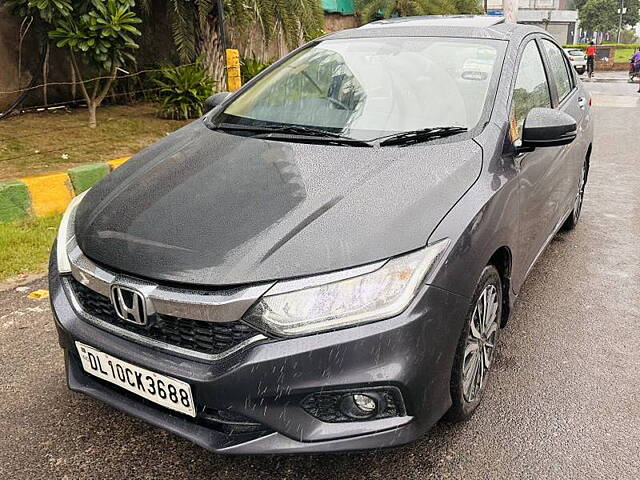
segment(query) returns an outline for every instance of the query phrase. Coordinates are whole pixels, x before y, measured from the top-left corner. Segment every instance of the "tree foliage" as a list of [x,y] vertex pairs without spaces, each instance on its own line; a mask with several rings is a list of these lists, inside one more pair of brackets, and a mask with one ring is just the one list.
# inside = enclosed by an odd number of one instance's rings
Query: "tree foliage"
[[478,0],[454,0],[454,4],[456,9],[456,13],[461,14],[484,14],[484,10],[482,2]]
[[367,22],[379,16],[386,18],[397,16],[432,15],[462,13],[467,14],[480,13],[483,11],[479,1],[475,0],[356,0],[356,7],[363,21]]
[[104,2],[94,0],[90,2],[78,2],[73,14],[58,19],[53,25],[55,29],[49,31],[49,38],[56,40],[56,45],[61,48],[67,47],[74,53],[79,55],[89,65],[107,70],[111,70],[113,66],[122,66],[128,61],[136,61],[130,51],[139,48],[133,38],[141,34],[135,25],[142,22],[131,9],[134,3],[130,0],[108,0]]
[[[117,68],[123,66],[126,62],[135,60],[131,52],[139,47],[133,38],[141,34],[136,27],[141,21],[133,10],[135,4],[133,0],[12,0],[8,4],[19,17],[32,16],[37,19],[41,31],[56,42],[56,46],[68,50],[75,72],[80,82],[80,87],[89,109],[89,123],[93,128],[96,124],[95,110],[105,98],[116,76]],[[97,73],[99,78],[91,81],[83,81],[82,63],[93,73]]]
[[620,43],[625,44],[633,44],[638,42],[638,37],[635,32],[636,31],[632,28],[628,28],[630,29],[626,29],[621,32]]
[[[593,32],[596,31],[607,32],[617,30],[620,17],[618,11],[620,4],[619,0],[587,0],[579,9],[580,26],[585,30]],[[625,0],[626,14],[623,15],[622,24],[623,28],[637,24],[640,19],[639,11],[640,7],[640,0]]]

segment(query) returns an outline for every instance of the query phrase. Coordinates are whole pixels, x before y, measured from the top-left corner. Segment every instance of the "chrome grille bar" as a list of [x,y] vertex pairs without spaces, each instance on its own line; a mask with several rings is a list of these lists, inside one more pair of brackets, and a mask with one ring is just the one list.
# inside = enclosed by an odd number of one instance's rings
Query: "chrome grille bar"
[[234,287],[213,291],[177,288],[160,285],[150,281],[112,272],[97,265],[83,254],[73,238],[69,243],[68,248],[73,277],[79,282],[91,289],[109,298],[112,284],[117,284],[134,289],[144,294],[152,309],[156,313],[178,317],[211,322],[227,322],[240,320],[249,307],[253,304],[268,290],[273,286],[274,282],[265,283],[244,287]]

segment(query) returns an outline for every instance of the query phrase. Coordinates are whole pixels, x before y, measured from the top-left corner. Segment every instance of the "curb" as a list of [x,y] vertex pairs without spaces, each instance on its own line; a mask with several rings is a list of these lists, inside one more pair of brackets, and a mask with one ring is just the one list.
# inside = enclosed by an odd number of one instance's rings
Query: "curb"
[[75,196],[85,191],[103,179],[108,173],[126,162],[131,157],[122,157],[102,163],[83,165],[71,168],[67,171],[37,176],[25,177],[15,181],[0,182],[0,224],[27,218],[32,216],[39,217],[63,213],[71,199]]
[[0,223],[8,222],[25,218],[29,216],[30,202],[28,191],[26,185],[17,181],[0,183]]
[[80,166],[72,168],[68,171],[69,178],[74,191],[77,194],[84,192],[104,178],[110,171],[109,165],[105,163],[106,164],[93,164]]
[[636,83],[634,82],[629,82],[628,78],[612,77],[593,77],[590,79],[586,78],[581,80],[584,83]]

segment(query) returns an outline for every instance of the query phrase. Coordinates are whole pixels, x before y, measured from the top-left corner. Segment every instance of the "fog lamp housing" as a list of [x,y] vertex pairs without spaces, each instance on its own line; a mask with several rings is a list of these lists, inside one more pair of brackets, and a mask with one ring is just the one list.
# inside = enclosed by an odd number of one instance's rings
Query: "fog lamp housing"
[[403,399],[399,389],[395,387],[375,387],[367,389],[345,391],[347,390],[318,392],[306,396],[301,402],[301,406],[306,412],[324,422],[333,423],[364,421],[402,416],[406,415]]

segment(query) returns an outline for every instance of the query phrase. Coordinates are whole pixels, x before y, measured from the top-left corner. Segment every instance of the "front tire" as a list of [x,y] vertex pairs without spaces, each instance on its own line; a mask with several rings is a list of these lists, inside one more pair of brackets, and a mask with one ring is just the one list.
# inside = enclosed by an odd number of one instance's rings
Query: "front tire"
[[502,285],[500,275],[494,266],[490,265],[485,267],[479,279],[471,301],[457,349],[452,370],[450,391],[453,404],[445,416],[447,420],[455,422],[463,421],[471,417],[480,403],[488,382],[488,377],[497,343],[502,313]]

